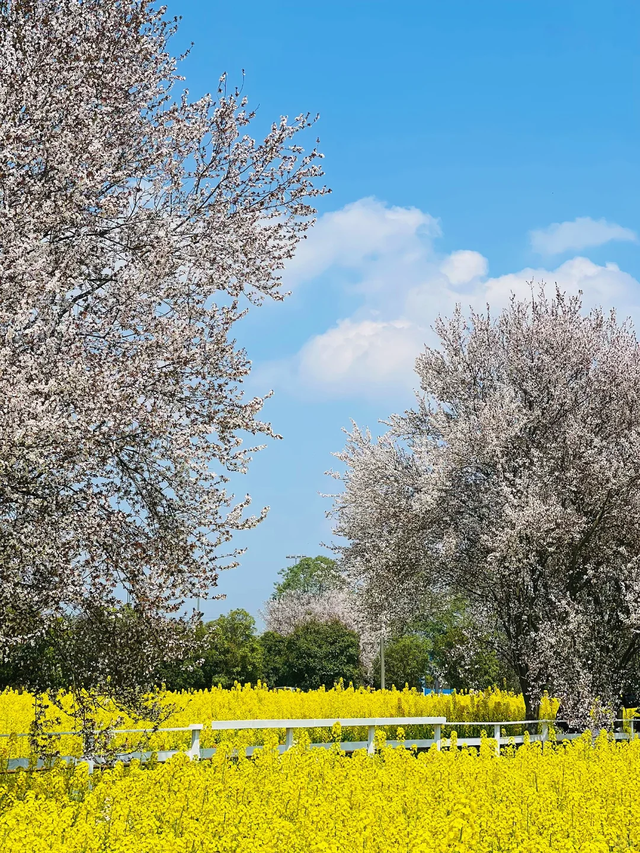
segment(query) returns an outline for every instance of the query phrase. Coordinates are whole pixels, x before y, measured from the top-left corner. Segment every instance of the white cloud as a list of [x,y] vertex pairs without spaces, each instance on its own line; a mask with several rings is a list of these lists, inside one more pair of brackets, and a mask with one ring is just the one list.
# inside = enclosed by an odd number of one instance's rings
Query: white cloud
[[440,236],[440,226],[435,218],[417,209],[388,206],[373,198],[365,198],[350,204],[339,210],[322,215],[306,239],[300,245],[295,256],[286,266],[286,283],[292,285],[317,277],[332,267],[355,269],[372,264],[389,255],[401,255],[407,258],[424,252],[430,245],[430,238]]
[[487,259],[478,252],[467,250],[460,250],[454,252],[447,256],[440,266],[441,271],[446,275],[452,285],[455,286],[470,283],[474,278],[484,277],[488,270],[488,264]]
[[533,250],[541,254],[551,255],[560,254],[566,251],[580,251],[586,248],[599,246],[613,240],[628,241],[637,241],[637,235],[631,230],[614,223],[607,222],[605,219],[595,220],[589,217],[580,217],[572,221],[567,221],[560,223],[554,223],[544,229],[530,231],[530,240]]
[[418,386],[413,363],[424,345],[436,343],[431,327],[438,314],[449,314],[457,302],[482,311],[488,302],[494,314],[507,304],[512,293],[522,297],[541,282],[574,293],[582,290],[585,306],[618,307],[620,315],[639,315],[640,283],[613,263],[599,265],[580,255],[566,261],[555,269],[529,268],[489,279],[487,259],[476,251],[460,250],[443,256],[434,249],[433,240],[440,230],[436,219],[414,208],[393,208],[368,198],[321,217],[305,245],[303,259],[286,272],[299,280],[349,268],[361,304],[349,317],[337,318],[331,327],[309,339],[293,357],[263,365],[257,371],[262,381],[310,396],[401,396],[407,400],[409,390]]
[[554,286],[557,284],[561,289],[573,294],[582,291],[585,308],[597,305],[609,306],[618,305],[625,313],[634,313],[640,292],[640,286],[636,280],[613,263],[598,265],[586,258],[578,256],[567,261],[552,271],[542,268],[526,268],[517,273],[510,274],[487,280],[483,288],[482,299],[493,307],[502,308],[507,304],[512,292],[521,297],[530,293],[530,282],[537,284],[541,282]]
[[298,377],[304,386],[329,391],[334,395],[357,393],[368,396],[374,388],[377,393],[384,389],[388,391],[400,382],[404,389],[414,384],[412,374],[415,360],[424,342],[422,331],[419,326],[405,319],[385,321],[363,320],[359,322],[346,319],[338,322],[336,326],[314,337],[305,344],[298,356]]

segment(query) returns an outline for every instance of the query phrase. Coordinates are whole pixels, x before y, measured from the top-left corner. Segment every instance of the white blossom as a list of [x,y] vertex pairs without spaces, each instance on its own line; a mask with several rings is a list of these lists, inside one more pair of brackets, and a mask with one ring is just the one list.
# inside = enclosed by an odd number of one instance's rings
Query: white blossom
[[261,614],[265,622],[267,630],[286,636],[292,633],[299,626],[311,621],[325,623],[337,621],[358,634],[360,639],[361,661],[366,671],[370,674],[379,643],[380,631],[372,628],[354,591],[344,588],[333,588],[317,594],[291,591],[276,598],[271,598],[264,604]]
[[244,514],[250,498],[235,500],[226,487],[230,473],[245,471],[251,454],[241,435],[271,436],[271,426],[259,420],[263,398],[246,399],[240,386],[251,368],[246,353],[235,344],[232,327],[252,303],[282,298],[280,271],[311,221],[315,178],[321,174],[315,150],[305,156],[294,138],[311,124],[306,115],[275,121],[262,143],[249,137],[247,102],[222,79],[217,96],[192,101],[174,88],[180,78],[166,44],[175,27],[147,0],[8,0],[0,5],[0,629],[4,643],[24,635],[44,615],[85,609],[112,600],[125,590],[135,607],[152,612],[177,610],[184,596],[207,595],[221,567],[235,564],[237,553],[229,542],[234,532],[254,525],[260,519]]
[[557,294],[549,299],[541,289],[524,302],[515,301],[497,317],[473,313],[467,322],[461,311],[436,324],[441,347],[424,350],[416,365],[422,391],[415,409],[389,418],[388,431],[378,442],[355,426],[339,458],[345,463],[344,492],[335,498],[336,533],[349,540],[341,550],[343,568],[380,609],[409,612],[430,590],[446,589],[470,599],[477,620],[501,638],[499,651],[517,675],[531,715],[544,689],[560,694],[567,717],[588,722],[591,707],[614,710],[637,662],[640,620],[640,349],[632,327],[597,309],[583,316],[580,299]]

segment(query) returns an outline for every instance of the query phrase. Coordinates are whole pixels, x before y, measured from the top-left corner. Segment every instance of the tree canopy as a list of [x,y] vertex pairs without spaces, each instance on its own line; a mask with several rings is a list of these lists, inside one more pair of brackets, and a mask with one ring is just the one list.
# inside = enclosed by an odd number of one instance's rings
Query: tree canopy
[[[119,700],[152,687],[158,659],[181,658],[191,629],[185,623],[185,600],[212,595],[220,569],[239,564],[233,534],[256,525],[267,511],[249,514],[250,497],[233,495],[229,479],[246,471],[256,444],[275,433],[260,416],[264,398],[246,396],[242,387],[252,365],[233,337],[236,321],[267,299],[282,300],[281,270],[313,220],[320,154],[303,152],[298,139],[313,123],[306,114],[274,120],[263,139],[253,139],[247,99],[221,78],[215,94],[190,101],[168,45],[177,27],[152,0],[6,0],[0,3],[0,398],[0,647],[5,658],[16,645],[49,641],[49,630],[70,619],[83,630],[95,660],[80,679],[97,693]],[[55,635],[61,661],[81,673],[86,650]],[[53,667],[35,667],[30,678],[38,692],[54,688],[62,674]],[[111,635],[131,645],[115,657]],[[122,684],[123,661],[130,661],[127,686]]]
[[271,427],[258,418],[264,400],[244,397],[242,386],[251,364],[233,339],[233,326],[246,310],[267,298],[282,299],[280,272],[312,219],[318,153],[303,154],[296,137],[311,124],[306,115],[275,121],[262,142],[249,136],[252,115],[243,97],[222,79],[217,94],[192,101],[180,91],[177,65],[167,46],[176,26],[149,0],[11,0],[0,4],[0,386],[0,644],[35,635],[59,615],[115,607],[123,593],[142,615],[178,612],[185,597],[209,595],[221,567],[236,565],[238,553],[230,542],[234,532],[253,526],[264,514],[246,515],[250,497],[234,498],[227,486],[231,474],[245,471],[252,453],[242,435],[271,436]]
[[360,659],[360,642],[358,634],[338,621],[322,622],[311,620],[300,624],[286,637],[269,631],[262,635],[261,642],[264,652],[264,664],[267,681],[273,686],[284,686],[304,689],[331,688],[340,680],[357,685],[364,679]]
[[331,590],[344,588],[345,584],[344,580],[337,568],[335,560],[325,556],[319,555],[315,557],[303,556],[294,564],[278,571],[282,580],[275,584],[273,598],[280,598],[288,593],[300,593],[314,595],[321,595]]
[[440,348],[427,347],[415,365],[422,389],[416,408],[390,418],[388,432],[377,441],[356,426],[339,458],[345,463],[344,491],[335,502],[336,532],[348,540],[342,551],[342,567],[355,583],[366,587],[375,606],[410,613],[422,596],[438,589],[467,598],[474,616],[517,677],[531,716],[546,688],[562,698],[565,715],[585,723],[594,705],[610,716],[636,667],[640,618],[640,348],[632,327],[597,309],[584,313],[580,298],[557,292],[549,298],[541,289],[522,302],[515,299],[499,315],[472,312],[468,321],[458,309],[450,319],[437,321]]

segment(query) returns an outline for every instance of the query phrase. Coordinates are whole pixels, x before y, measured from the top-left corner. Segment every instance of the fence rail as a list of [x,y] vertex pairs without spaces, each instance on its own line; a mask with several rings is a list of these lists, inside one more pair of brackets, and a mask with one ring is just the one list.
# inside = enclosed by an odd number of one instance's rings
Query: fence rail
[[[476,727],[486,731],[492,730],[496,754],[500,754],[502,745],[523,743],[527,735],[503,734],[503,729],[518,726],[539,727],[541,731],[527,734],[530,741],[546,741],[549,737],[549,728],[563,722],[558,720],[484,721],[451,721],[443,717],[380,717],[376,718],[271,719],[255,720],[216,720],[207,725],[197,724],[182,727],[113,730],[112,735],[127,734],[151,735],[166,732],[188,732],[192,735],[188,750],[142,750],[120,753],[110,759],[127,762],[133,760],[148,761],[154,754],[160,763],[183,751],[192,759],[207,759],[212,757],[220,747],[202,748],[200,741],[202,730],[229,731],[279,729],[285,731],[285,742],[277,747],[281,753],[293,747],[295,729],[332,728],[338,723],[342,728],[367,727],[367,741],[346,741],[338,743],[341,749],[348,752],[366,748],[369,754],[375,753],[375,733],[377,728],[384,727],[431,726],[434,730],[434,738],[398,740],[386,740],[387,745],[427,749],[434,745],[438,750],[451,745],[451,738],[442,737],[442,727]],[[47,766],[46,761],[39,759],[35,764],[28,758],[8,759],[7,769],[11,771],[35,766],[39,770]],[[632,739],[635,735],[633,718],[614,722],[629,724],[629,731],[614,731],[615,740]],[[99,759],[76,758],[64,755],[61,760],[87,762],[90,773],[103,762]],[[479,746],[485,738],[464,736],[456,740],[459,746]],[[570,740],[582,737],[581,733],[568,733],[555,730],[555,741]],[[46,737],[81,736],[81,732],[47,732]],[[332,748],[333,742],[310,743],[311,748]],[[28,733],[0,734],[1,738],[30,737]],[[245,746],[246,755],[251,756],[261,745]]]

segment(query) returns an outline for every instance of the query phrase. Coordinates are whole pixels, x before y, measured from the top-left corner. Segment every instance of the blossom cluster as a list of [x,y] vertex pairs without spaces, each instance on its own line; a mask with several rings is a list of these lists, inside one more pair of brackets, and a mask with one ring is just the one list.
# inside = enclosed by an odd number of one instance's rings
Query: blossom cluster
[[428,594],[448,593],[466,600],[474,623],[515,677],[526,700],[527,716],[534,716],[545,689],[562,698],[564,716],[575,726],[612,722],[622,694],[635,690],[640,664],[640,434],[640,346],[634,327],[599,309],[583,312],[582,299],[559,291],[548,295],[541,284],[525,301],[514,298],[501,313],[455,310],[450,318],[437,320],[438,348],[426,347],[415,363],[421,390],[414,408],[385,420],[389,430],[378,439],[355,425],[339,458],[344,470],[334,474],[345,486],[334,498],[335,534],[341,538],[341,569],[368,601],[370,610],[397,620],[421,617]]
[[286,636],[290,634],[299,626],[311,621],[324,623],[338,621],[351,630],[356,631],[360,638],[361,660],[366,671],[370,673],[380,639],[380,632],[373,629],[356,595],[348,588],[335,588],[318,593],[295,591],[290,591],[278,597],[269,599],[265,604],[261,613],[268,629]]

